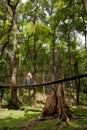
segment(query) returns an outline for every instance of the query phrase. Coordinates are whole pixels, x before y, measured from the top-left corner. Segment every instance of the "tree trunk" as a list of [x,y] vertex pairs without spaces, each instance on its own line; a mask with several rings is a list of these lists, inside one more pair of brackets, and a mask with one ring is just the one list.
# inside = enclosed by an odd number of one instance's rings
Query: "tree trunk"
[[9,0],[8,3],[8,7],[10,8],[10,12],[9,12],[13,20],[13,25],[14,33],[14,37],[13,41],[14,39],[13,47],[12,58],[11,59],[12,69],[11,84],[12,85],[11,90],[11,99],[8,105],[9,108],[14,109],[19,109],[19,101],[17,95],[17,88],[15,88],[16,82],[17,69],[16,62],[16,58],[17,44],[17,17],[16,8],[18,4],[19,0],[17,1],[18,2],[14,4],[16,5],[12,5],[11,2],[11,0]]
[[[35,13],[37,12],[35,12],[37,8],[36,7],[34,11],[33,9],[32,16],[33,14],[33,18],[34,30],[33,34],[34,40],[34,53],[33,51],[34,55],[34,77],[33,75],[34,79],[33,77],[34,81],[34,84],[36,84],[36,70],[37,58],[36,45],[36,14]],[[36,87],[34,87],[34,95],[33,93],[34,99],[34,104],[38,103],[37,102],[36,95]]]
[[55,30],[55,29],[51,31],[53,31],[53,35],[52,46],[52,81],[56,80],[55,79],[56,71],[56,67],[55,54],[55,38],[56,40],[55,35]]
[[[80,90],[80,79],[76,79],[75,81],[76,85],[76,103],[79,104],[80,102],[79,103]],[[76,61],[75,60],[75,65],[74,69],[75,73],[75,76],[78,76],[79,74],[78,66],[78,62]]]
[[42,112],[42,117],[55,117],[67,122],[69,121],[69,117],[72,117],[72,114],[65,102],[64,94],[63,85],[64,84],[59,84],[58,87],[56,87],[52,88],[50,95],[47,97],[47,100]]
[[[42,83],[46,82],[45,81],[45,77],[44,68],[44,64],[42,64]],[[43,93],[45,93],[46,89],[45,91],[45,86],[43,86]]]

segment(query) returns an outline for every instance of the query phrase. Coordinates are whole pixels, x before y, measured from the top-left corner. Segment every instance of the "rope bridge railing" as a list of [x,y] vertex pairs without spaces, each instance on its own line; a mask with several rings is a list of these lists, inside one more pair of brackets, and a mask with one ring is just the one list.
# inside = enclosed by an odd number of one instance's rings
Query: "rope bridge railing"
[[[74,76],[69,78],[66,78],[62,79],[49,82],[45,83],[37,84],[32,84],[28,86],[26,85],[14,85],[13,87],[17,88],[24,87],[33,87],[42,86],[56,84],[61,83],[69,81],[78,79],[82,78],[87,77],[87,74],[83,74],[83,75]],[[13,86],[11,85],[0,85],[0,89],[4,88],[8,88]]]
[[32,84],[28,86],[26,85],[17,85],[13,86],[11,85],[0,85],[1,94],[0,95],[0,100],[2,101],[4,90],[4,88],[9,88],[13,87],[18,88],[24,88],[22,87],[27,88],[35,87],[42,86],[50,85],[57,84],[69,81],[78,79],[82,78],[87,77],[87,74],[83,74],[83,75],[76,76],[68,78],[66,78],[58,80],[51,82],[44,83],[40,84]]

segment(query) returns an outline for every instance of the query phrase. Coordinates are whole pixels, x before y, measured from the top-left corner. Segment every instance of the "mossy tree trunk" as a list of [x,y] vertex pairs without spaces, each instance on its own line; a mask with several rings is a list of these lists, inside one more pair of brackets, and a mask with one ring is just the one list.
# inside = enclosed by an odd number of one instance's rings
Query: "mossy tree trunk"
[[63,84],[60,84],[56,87],[52,88],[50,95],[48,95],[47,100],[42,112],[42,117],[55,117],[67,122],[68,122],[70,117],[72,117],[72,113],[68,107],[65,102],[64,92],[63,88]]

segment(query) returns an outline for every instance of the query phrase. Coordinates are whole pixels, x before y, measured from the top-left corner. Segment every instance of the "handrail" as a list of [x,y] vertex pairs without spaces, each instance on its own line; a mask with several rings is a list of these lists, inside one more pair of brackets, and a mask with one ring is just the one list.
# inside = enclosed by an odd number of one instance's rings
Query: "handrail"
[[[32,84],[28,86],[26,85],[14,85],[13,87],[17,88],[26,87],[33,87],[42,86],[56,84],[66,82],[72,80],[74,80],[82,78],[87,77],[87,74],[82,74],[84,75],[73,76],[75,77],[66,78],[58,80],[57,80],[50,82],[39,84]],[[0,85],[0,89],[5,88],[9,88],[13,86],[11,85]]]

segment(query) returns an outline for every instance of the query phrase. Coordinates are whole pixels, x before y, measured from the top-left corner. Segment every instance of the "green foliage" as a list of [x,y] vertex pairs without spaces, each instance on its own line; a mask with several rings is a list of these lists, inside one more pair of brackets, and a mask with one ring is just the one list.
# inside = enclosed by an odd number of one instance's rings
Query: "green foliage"
[[9,66],[5,59],[2,59],[0,62],[0,70],[1,68],[0,73],[1,71],[0,75],[1,79],[0,77],[0,81],[4,81],[4,79],[7,75],[8,77],[9,71]]
[[[27,0],[27,2],[22,4],[21,0],[17,8],[17,29],[18,27],[17,33],[18,37],[17,42],[16,61],[17,69],[17,74],[18,78],[22,76],[22,81],[25,77],[25,73],[29,70],[33,71],[32,72],[32,74],[35,70],[34,69],[34,63],[36,63],[36,75],[42,76],[44,71],[44,75],[51,73],[48,79],[51,80],[52,68],[55,68],[56,72],[56,80],[60,79],[61,75],[66,78],[72,75],[75,75],[74,69],[75,63],[77,60],[79,67],[78,65],[79,74],[82,74],[86,72],[87,64],[87,48],[78,37],[82,36],[86,36],[86,22],[87,17],[84,11],[84,7],[82,1],[76,0],[71,1],[63,0]],[[8,77],[8,82],[10,82],[12,66],[11,64],[13,43],[13,38],[14,32],[12,27],[11,29],[12,21],[12,17],[7,10],[7,1],[3,1],[5,2],[6,2],[4,7],[2,1],[0,1],[0,56],[3,51],[2,57],[0,57],[0,79],[1,83],[5,84],[4,81],[5,76]],[[16,2],[20,0],[12,0],[10,1],[11,7],[15,7]],[[83,84],[87,81],[83,79],[82,84]],[[19,81],[16,83],[18,83],[22,84],[23,83]],[[34,45],[36,46],[36,50],[34,50]],[[70,66],[72,71],[71,73],[70,68]],[[36,57],[36,62],[35,59],[35,55]],[[40,78],[39,79],[37,82],[39,82]],[[26,97],[23,99],[26,100]],[[9,100],[8,97],[7,100]],[[79,36],[77,35],[80,34]],[[54,48],[54,53],[53,51]]]

